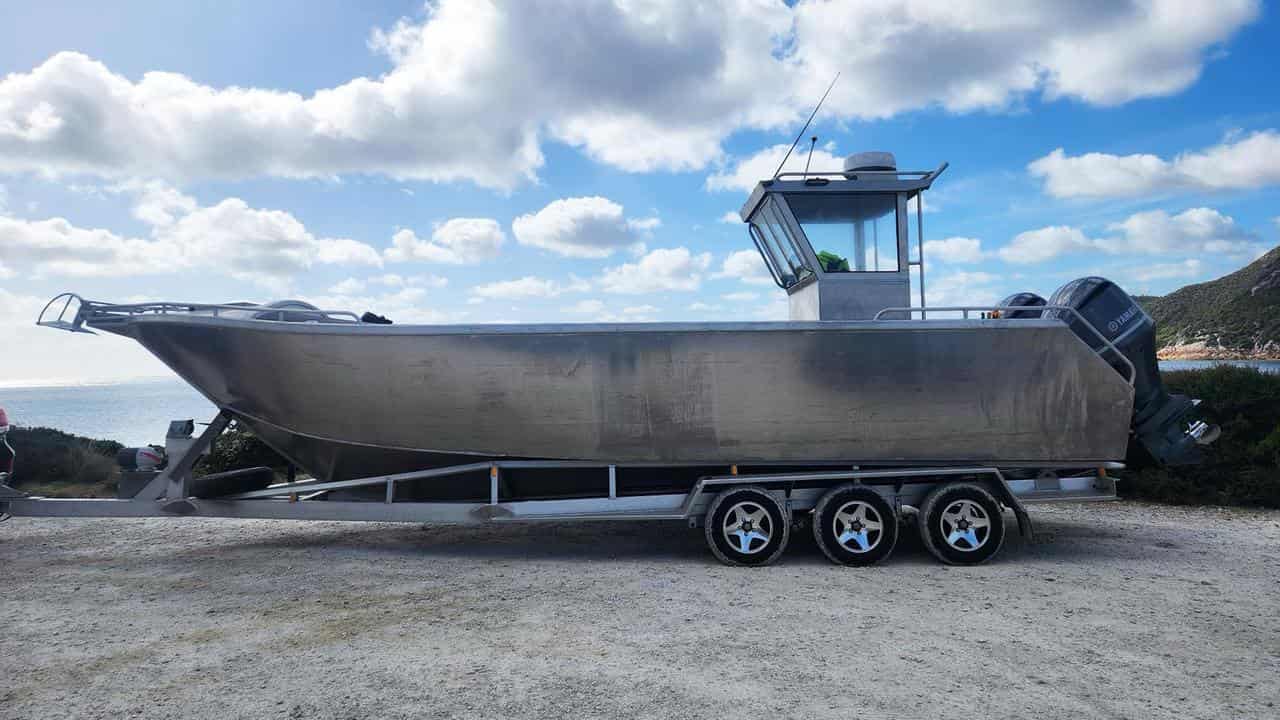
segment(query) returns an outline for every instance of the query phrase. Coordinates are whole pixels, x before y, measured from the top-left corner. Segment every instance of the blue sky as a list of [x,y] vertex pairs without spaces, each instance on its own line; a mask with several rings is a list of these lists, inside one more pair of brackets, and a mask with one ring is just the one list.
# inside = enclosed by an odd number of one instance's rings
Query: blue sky
[[820,138],[815,168],[856,150],[891,149],[904,169],[952,165],[926,200],[930,304],[986,303],[1023,289],[1047,294],[1079,274],[1106,274],[1134,293],[1158,293],[1225,274],[1280,242],[1280,96],[1268,78],[1279,60],[1273,9],[1249,0],[1196,3],[774,3],[756,0],[701,6],[690,3],[280,2],[44,3],[8,11],[0,35],[0,333],[8,338],[4,383],[164,374],[164,368],[123,339],[73,337],[30,326],[42,301],[65,289],[106,300],[166,299],[217,302],[295,297],[414,322],[785,319],[784,295],[764,278],[742,225],[723,221],[780,155],[836,70],[843,75],[811,131]]

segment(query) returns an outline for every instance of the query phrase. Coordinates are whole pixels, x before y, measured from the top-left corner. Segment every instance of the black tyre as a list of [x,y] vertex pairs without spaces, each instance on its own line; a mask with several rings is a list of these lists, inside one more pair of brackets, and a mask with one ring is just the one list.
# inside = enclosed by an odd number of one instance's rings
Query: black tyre
[[789,540],[789,519],[783,507],[773,495],[756,485],[725,490],[712,501],[705,518],[704,529],[709,547],[718,559],[729,565],[758,566],[773,562],[785,549]]
[[919,527],[924,545],[936,557],[945,563],[959,565],[975,565],[987,561],[1000,550],[1006,534],[1002,506],[984,487],[969,483],[954,483],[940,486],[929,493],[921,505],[918,516]]
[[203,498],[213,498],[264,489],[275,482],[274,472],[269,467],[255,467],[206,475],[189,481],[188,491],[192,497]]
[[845,484],[832,489],[822,496],[813,512],[813,533],[819,547],[829,559],[837,564],[863,566],[875,564],[888,556],[896,544],[898,536],[898,521],[892,506],[878,493],[869,487],[850,484]]

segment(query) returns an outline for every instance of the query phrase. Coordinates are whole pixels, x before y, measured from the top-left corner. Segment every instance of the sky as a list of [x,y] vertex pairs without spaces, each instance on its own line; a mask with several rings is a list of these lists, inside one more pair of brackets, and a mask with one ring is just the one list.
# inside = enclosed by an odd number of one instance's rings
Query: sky
[[838,169],[844,155],[861,150],[891,150],[904,170],[951,166],[924,198],[928,304],[990,304],[1013,292],[1048,294],[1076,276],[1104,274],[1134,294],[1160,294],[1233,271],[1280,243],[1280,94],[1272,78],[1280,57],[1275,10],[1255,0],[1022,2],[816,2],[644,0],[228,1],[216,3],[50,1],[9,6],[0,25],[0,386],[166,375],[168,369],[123,338],[76,336],[32,325],[42,305],[60,291],[108,301],[264,302],[296,297],[329,309],[371,310],[403,323],[729,321],[786,319],[786,295],[771,282],[736,213],[756,181],[769,177],[830,80],[840,77],[808,134],[819,137],[812,168]]

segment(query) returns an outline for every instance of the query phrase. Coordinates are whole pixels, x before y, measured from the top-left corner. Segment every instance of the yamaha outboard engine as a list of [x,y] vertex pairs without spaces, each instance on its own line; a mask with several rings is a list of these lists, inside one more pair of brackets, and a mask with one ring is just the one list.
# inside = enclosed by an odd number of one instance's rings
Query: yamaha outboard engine
[[[998,304],[1002,307],[1015,307],[1038,308],[1046,306],[1046,300],[1037,294],[1028,292],[1014,294],[1007,297]],[[1012,319],[1036,319],[1041,317],[1042,311],[1037,309],[1017,310],[1007,310],[1001,310],[1001,317]]]
[[1163,386],[1157,364],[1154,322],[1129,295],[1109,280],[1099,277],[1085,277],[1067,283],[1054,293],[1047,304],[1074,308],[1095,330],[1067,311],[1051,309],[1043,311],[1043,317],[1064,320],[1077,335],[1127,378],[1130,371],[1128,365],[1112,351],[1098,334],[1102,334],[1133,365],[1135,394],[1132,428],[1135,438],[1153,458],[1164,464],[1179,465],[1199,462],[1202,457],[1198,446],[1210,444],[1219,434],[1218,428],[1199,421],[1189,422],[1188,414],[1200,402],[1180,395],[1170,395]]

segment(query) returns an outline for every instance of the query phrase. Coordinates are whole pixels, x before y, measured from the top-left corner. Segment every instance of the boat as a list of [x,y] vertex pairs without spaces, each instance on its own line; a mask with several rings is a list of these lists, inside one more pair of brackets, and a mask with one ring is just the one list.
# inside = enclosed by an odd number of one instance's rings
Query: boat
[[[397,325],[369,313],[325,310],[294,300],[265,305],[164,302],[117,304],[61,294],[43,310],[37,324],[77,332],[105,331],[134,339],[217,406],[312,476],[327,481],[495,460],[597,461],[635,466],[690,467],[742,465],[886,467],[997,464],[1006,467],[1089,467],[1125,459],[1132,433],[1158,459],[1175,462],[1191,460],[1206,428],[1185,424],[1192,402],[1165,394],[1155,369],[1153,323],[1136,302],[1105,279],[1087,278],[1065,287],[1048,300],[1027,292],[998,307],[926,308],[922,196],[948,166],[926,171],[899,171],[891,153],[859,153],[838,172],[782,173],[758,183],[740,211],[750,238],[789,305],[789,321],[764,322],[482,325]],[[918,277],[919,302],[912,304],[912,273]]]
[[[118,499],[31,497],[0,482],[0,514],[35,516],[272,518],[456,523],[510,520],[668,520],[702,527],[712,554],[730,565],[765,565],[783,554],[792,526],[807,521],[823,554],[840,565],[869,565],[886,559],[896,544],[900,515],[914,507],[924,548],[945,563],[973,565],[991,559],[1004,543],[1004,509],[1011,509],[1024,536],[1032,533],[1026,502],[1114,499],[1114,469],[1135,452],[1162,463],[1194,463],[1219,430],[1193,418],[1196,401],[1165,391],[1156,366],[1154,322],[1129,295],[1102,277],[1079,278],[1046,297],[1025,291],[992,306],[926,307],[922,196],[946,168],[901,172],[889,153],[859,153],[836,172],[779,173],[758,183],[740,211],[750,238],[789,306],[789,321],[769,322],[495,325],[397,325],[371,313],[320,309],[303,302],[206,304],[173,302],[114,304],[63,293],[43,308],[37,324],[78,333],[108,332],[135,339],[217,406],[220,413],[197,438],[191,419],[171,422],[164,454],[127,452]],[[196,477],[196,462],[231,422],[241,424],[310,476],[280,481],[270,468],[246,468]],[[921,293],[912,303],[912,273]]]

